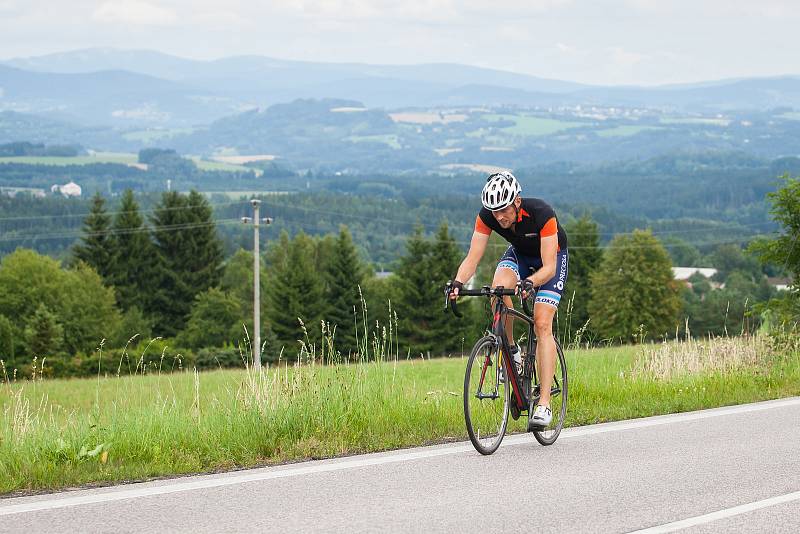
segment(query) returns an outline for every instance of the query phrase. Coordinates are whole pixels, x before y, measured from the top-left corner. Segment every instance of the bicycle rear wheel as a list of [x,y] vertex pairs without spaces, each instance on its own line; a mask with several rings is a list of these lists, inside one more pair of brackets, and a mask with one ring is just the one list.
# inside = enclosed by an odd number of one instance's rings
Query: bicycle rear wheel
[[[568,394],[568,379],[566,361],[561,347],[556,339],[557,355],[555,365],[553,381],[551,388],[550,406],[553,416],[551,424],[547,428],[533,427],[532,431],[537,441],[542,445],[550,445],[554,443],[563,427],[566,416]],[[529,409],[529,418],[533,413],[533,403],[538,399],[538,395],[531,400],[531,405]]]
[[465,375],[463,396],[465,421],[470,440],[478,452],[485,455],[492,454],[499,446],[504,436],[508,422],[509,408],[509,393],[508,382],[500,380],[501,369],[505,365],[501,356],[501,350],[494,336],[486,336],[478,341],[474,346],[468,361]]

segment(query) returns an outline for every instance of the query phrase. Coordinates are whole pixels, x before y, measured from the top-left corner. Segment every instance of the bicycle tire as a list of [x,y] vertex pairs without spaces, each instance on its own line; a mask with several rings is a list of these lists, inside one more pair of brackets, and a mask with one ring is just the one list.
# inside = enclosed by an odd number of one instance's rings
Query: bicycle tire
[[[560,378],[559,384],[560,388],[558,395],[560,402],[557,410],[559,414],[554,413],[554,420],[548,428],[544,429],[535,427],[531,430],[536,440],[543,446],[552,445],[558,437],[563,427],[566,416],[568,400],[568,374],[565,356],[558,340],[555,340],[556,344],[557,356],[556,362],[557,364],[556,373],[555,379]],[[533,412],[533,406],[529,406],[529,418]]]
[[[507,428],[509,412],[509,384],[507,380],[501,383],[499,379],[499,366],[504,367],[499,344],[494,336],[485,336],[476,342],[468,360],[465,374],[463,398],[465,422],[470,440],[477,451],[484,455],[489,455],[496,451],[503,439]],[[483,386],[488,384],[494,396],[481,398]],[[490,382],[485,382],[488,376]],[[492,419],[500,419],[493,422]],[[480,410],[481,414],[476,413]]]

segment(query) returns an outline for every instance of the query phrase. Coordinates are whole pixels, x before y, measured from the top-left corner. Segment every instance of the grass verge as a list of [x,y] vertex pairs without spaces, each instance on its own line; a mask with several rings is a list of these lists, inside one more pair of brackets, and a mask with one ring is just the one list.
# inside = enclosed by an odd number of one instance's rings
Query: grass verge
[[[466,358],[457,357],[434,360],[398,360],[344,365],[307,365],[272,369],[261,374],[246,370],[85,379],[6,382],[0,389],[0,493],[56,489],[83,484],[138,480],[153,477],[219,470],[412,446],[437,441],[465,439],[461,394]],[[800,394],[800,355],[778,355],[765,344],[741,349],[741,357],[718,362],[737,342],[727,341],[716,346],[684,343],[567,351],[570,391],[567,425],[572,426],[742,403]],[[523,419],[510,425],[510,432],[523,431]],[[695,350],[695,356],[686,360],[686,350]],[[683,359],[670,366],[677,354]]]

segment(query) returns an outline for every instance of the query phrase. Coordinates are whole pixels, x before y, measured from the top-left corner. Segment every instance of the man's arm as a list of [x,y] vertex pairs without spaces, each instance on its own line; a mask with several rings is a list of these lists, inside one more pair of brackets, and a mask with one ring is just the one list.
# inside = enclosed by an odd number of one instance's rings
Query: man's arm
[[455,280],[462,283],[466,283],[475,274],[478,265],[486,249],[487,244],[489,240],[489,235],[475,231],[472,236],[469,250],[467,255],[461,264],[456,275]]
[[556,269],[558,246],[558,235],[552,235],[540,239],[541,244],[540,249],[543,266],[527,279],[532,281],[534,287],[540,286],[554,277],[556,273]]

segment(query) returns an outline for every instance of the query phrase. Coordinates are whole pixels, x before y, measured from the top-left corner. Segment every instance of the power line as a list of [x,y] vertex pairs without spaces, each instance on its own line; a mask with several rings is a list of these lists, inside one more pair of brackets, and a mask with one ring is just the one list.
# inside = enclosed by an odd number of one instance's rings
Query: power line
[[[419,225],[429,230],[438,228],[438,224],[426,223],[419,221],[412,221],[350,213],[340,211],[320,209],[315,207],[295,206],[262,200],[263,204],[278,209],[287,209],[293,211],[301,211],[364,220],[368,222],[382,222],[407,226],[414,226]],[[677,229],[652,231],[652,235],[680,235],[701,232],[710,232],[728,229],[738,229],[773,224],[775,221],[761,221],[761,222],[741,224],[727,224],[710,228]],[[0,222],[51,219],[63,219],[84,218],[92,214],[90,213],[74,214],[6,217],[0,217]],[[567,235],[576,236],[591,236],[612,237],[620,235],[629,235],[633,232],[599,232],[597,233],[571,233]],[[137,210],[142,214],[146,214],[163,211],[192,209],[188,206],[165,208],[154,208],[143,210]],[[207,204],[212,208],[220,208],[235,205],[245,205],[247,201],[240,200],[225,203]],[[449,227],[455,229],[473,229],[472,224],[464,224],[450,223]],[[129,212],[121,211],[105,212],[108,217]]]
[[[276,208],[280,208],[292,210],[334,215],[358,219],[365,219],[370,222],[383,222],[415,226],[418,224],[426,228],[438,228],[438,224],[424,223],[417,221],[412,221],[379,217],[328,210],[322,210],[317,208],[301,206],[292,206],[272,203],[267,201],[262,201],[263,204]],[[725,229],[738,229],[763,225],[774,224],[774,221],[762,221],[758,222],[742,224],[738,223],[727,224],[710,228],[703,228],[667,230],[661,230],[650,232],[654,235],[691,233],[700,232],[707,232]],[[628,235],[634,232],[625,232],[579,233],[570,233],[567,235],[584,236],[590,236],[595,235],[612,237],[620,235]],[[449,228],[454,228],[473,229],[473,224],[448,224]]]
[[[395,219],[301,206],[283,204],[267,201],[262,201],[264,205],[277,209],[292,211],[299,211],[338,216],[344,218],[362,219],[368,222],[384,222],[398,225],[413,226],[420,225],[426,229],[439,228],[436,224],[426,224],[421,222]],[[147,227],[141,229],[129,230],[110,230],[99,233],[86,233],[78,228],[68,231],[46,234],[31,234],[23,236],[1,237],[0,242],[19,241],[34,239],[62,239],[73,237],[103,235],[121,235],[125,233],[146,232],[151,230]],[[662,235],[669,234],[678,235],[699,232],[713,232],[719,230],[752,227],[775,223],[771,221],[762,221],[756,223],[723,225],[715,228],[702,228],[653,231],[652,235]],[[159,228],[174,230],[197,228],[211,224],[229,224],[239,219],[219,219],[213,223],[201,223],[196,227],[194,222],[187,225],[173,225]],[[87,215],[76,215],[34,216],[0,218],[0,223],[4,221],[39,220],[46,218],[56,219],[63,218],[73,218]],[[307,221],[284,221],[290,225],[322,231],[330,231],[329,227]],[[150,213],[158,211],[187,210],[196,206],[180,206],[168,208],[156,208],[145,210],[136,210],[140,213]],[[567,235],[580,236],[604,235],[609,236],[632,235],[633,232],[621,232],[617,233],[573,233]],[[245,205],[247,201],[234,201],[207,205],[212,208],[236,205]],[[741,240],[726,240],[726,241],[703,243],[703,245],[741,242]],[[452,224],[449,228],[472,228],[472,225],[464,225]],[[106,212],[106,215],[114,215],[131,211]],[[569,248],[575,250],[594,248],[574,246]],[[683,246],[679,244],[668,244],[660,246],[669,247]],[[468,242],[456,241],[462,245],[468,245]]]
[[[51,219],[85,218],[93,214],[89,211],[88,213],[72,214],[47,215],[29,216],[0,217],[0,223],[7,221],[15,221]],[[193,209],[199,205],[191,205],[189,206],[168,207],[145,209],[137,209],[138,213],[143,214],[166,211]],[[247,204],[248,201],[233,201],[227,203],[210,204],[205,204],[211,208],[229,206],[239,204]],[[105,212],[103,214],[109,216],[113,216],[125,213],[131,213],[132,210],[119,210],[121,211]]]

